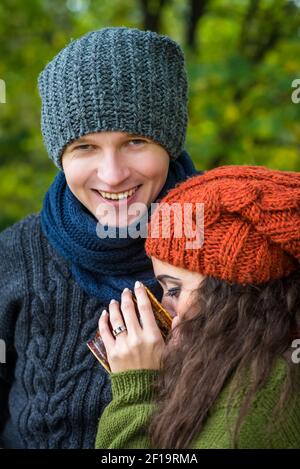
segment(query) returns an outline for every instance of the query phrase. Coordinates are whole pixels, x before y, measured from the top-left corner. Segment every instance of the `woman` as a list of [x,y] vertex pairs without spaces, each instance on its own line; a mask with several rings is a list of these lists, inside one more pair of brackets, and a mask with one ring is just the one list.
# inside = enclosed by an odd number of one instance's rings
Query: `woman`
[[[148,32],[125,28],[107,28],[87,34],[68,44],[45,68],[39,78],[39,89],[42,101],[42,132],[49,155],[60,171],[45,197],[41,213],[29,216],[0,233],[0,338],[6,342],[6,364],[0,366],[0,446],[7,448],[93,448],[99,416],[111,398],[110,383],[105,372],[99,372],[99,366],[85,343],[95,335],[99,313],[112,297],[118,298],[125,287],[132,288],[136,279],[140,279],[155,290],[157,286],[150,261],[144,252],[144,237],[129,237],[126,229],[136,224],[142,225],[152,202],[162,197],[168,190],[195,173],[193,163],[183,150],[187,121],[187,86],[183,55],[178,45],[167,37]],[[136,216],[133,212],[134,203],[142,208]]]
[[[168,193],[151,219],[150,234],[146,242],[146,251],[152,260],[155,274],[164,289],[163,304],[174,316],[170,340],[165,344],[154,319],[149,300],[142,284],[138,283],[135,287],[142,327],[137,319],[130,291],[122,292],[121,309],[115,300],[109,306],[109,316],[106,311],[100,316],[99,327],[107,352],[112,374],[113,399],[104,412],[100,420],[96,448],[298,448],[300,440],[300,375],[299,360],[294,360],[293,338],[300,337],[300,174],[269,170],[261,167],[229,166],[210,171],[203,176],[193,177]],[[200,246],[188,247],[192,239],[185,231],[187,221],[171,212],[169,236],[163,236],[163,224],[170,206],[185,208],[187,203],[192,205],[192,228],[195,228],[197,204],[204,204],[204,243]],[[117,332],[116,338],[112,336],[109,325]],[[178,224],[183,228],[180,235]]]

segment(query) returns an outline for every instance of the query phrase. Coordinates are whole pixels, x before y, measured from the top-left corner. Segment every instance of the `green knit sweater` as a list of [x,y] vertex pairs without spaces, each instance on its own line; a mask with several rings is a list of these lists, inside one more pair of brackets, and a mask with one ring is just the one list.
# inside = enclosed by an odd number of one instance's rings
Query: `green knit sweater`
[[[147,370],[132,370],[111,375],[112,384],[113,400],[106,408],[100,420],[96,440],[96,448],[100,449],[109,448],[139,448],[150,449],[151,445],[146,431],[149,420],[154,408],[153,384],[158,372]],[[283,360],[279,360],[265,387],[258,393],[253,404],[250,412],[243,422],[238,441],[238,448],[300,448],[300,395],[298,394],[293,404],[286,407],[282,418],[272,421],[272,412],[278,400],[286,375],[286,366]],[[203,429],[194,440],[190,448],[231,448],[232,446],[226,418],[227,400],[229,390],[227,385],[220,394]],[[229,424],[236,418],[240,405],[240,399],[235,399],[230,412]]]

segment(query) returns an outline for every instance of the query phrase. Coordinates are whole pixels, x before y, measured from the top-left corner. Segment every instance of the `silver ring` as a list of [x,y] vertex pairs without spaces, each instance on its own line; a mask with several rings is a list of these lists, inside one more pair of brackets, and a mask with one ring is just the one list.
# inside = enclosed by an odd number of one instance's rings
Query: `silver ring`
[[121,333],[126,331],[127,330],[126,326],[122,325],[117,326],[114,330],[113,328],[113,332],[112,330],[113,334],[115,337]]

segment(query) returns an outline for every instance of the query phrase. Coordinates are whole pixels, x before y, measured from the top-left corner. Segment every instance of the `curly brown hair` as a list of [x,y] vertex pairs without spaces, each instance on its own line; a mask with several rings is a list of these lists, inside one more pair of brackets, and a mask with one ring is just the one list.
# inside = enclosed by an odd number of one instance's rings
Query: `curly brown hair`
[[211,409],[225,385],[229,382],[233,383],[229,397],[230,401],[245,385],[245,376],[251,379],[251,385],[247,387],[234,428],[230,429],[233,447],[237,447],[238,437],[242,422],[249,411],[257,393],[266,383],[278,358],[283,357],[287,364],[287,375],[278,403],[274,410],[274,415],[280,415],[286,402],[294,395],[298,385],[299,369],[292,362],[288,352],[291,346],[291,331],[299,326],[300,306],[300,269],[287,277],[259,286],[230,284],[212,277],[205,277],[197,293],[197,314],[182,321],[174,331],[179,340],[172,340],[174,333],[170,336],[162,361],[162,371],[157,383],[157,409],[152,418],[149,429],[150,436],[153,446],[159,448],[187,448],[195,436],[201,432]]

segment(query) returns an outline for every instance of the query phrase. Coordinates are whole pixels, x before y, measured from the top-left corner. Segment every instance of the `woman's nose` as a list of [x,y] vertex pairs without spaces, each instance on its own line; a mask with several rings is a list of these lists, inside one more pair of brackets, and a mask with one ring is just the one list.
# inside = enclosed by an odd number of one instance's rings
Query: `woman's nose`
[[161,303],[163,307],[167,310],[172,317],[173,318],[175,317],[177,313],[174,310],[174,309],[170,303],[171,302],[169,302],[163,298]]
[[180,320],[179,316],[175,316],[172,321],[172,325],[171,328],[172,330],[175,329],[178,324],[179,324]]

